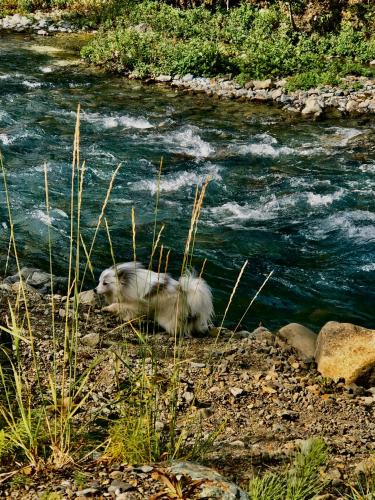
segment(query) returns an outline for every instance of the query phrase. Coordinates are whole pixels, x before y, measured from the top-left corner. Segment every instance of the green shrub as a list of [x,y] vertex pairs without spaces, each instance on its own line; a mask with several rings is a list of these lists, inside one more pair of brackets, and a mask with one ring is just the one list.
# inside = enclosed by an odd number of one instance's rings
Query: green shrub
[[[289,89],[308,88],[322,84],[337,84],[342,76],[349,74],[366,75],[370,73],[364,64],[375,58],[375,38],[364,29],[355,29],[345,20],[337,32],[324,35],[293,31],[289,18],[281,8],[274,6],[267,9],[257,9],[252,5],[244,4],[226,11],[211,12],[203,7],[182,10],[160,2],[147,0],[140,3],[125,2],[118,8],[121,15],[108,21],[82,53],[92,63],[102,65],[111,71],[122,72],[135,72],[140,76],[163,74],[182,74],[191,73],[197,76],[213,76],[230,72],[242,82],[255,78],[282,77],[293,76],[289,83]],[[134,29],[141,23],[145,25],[145,30]]]

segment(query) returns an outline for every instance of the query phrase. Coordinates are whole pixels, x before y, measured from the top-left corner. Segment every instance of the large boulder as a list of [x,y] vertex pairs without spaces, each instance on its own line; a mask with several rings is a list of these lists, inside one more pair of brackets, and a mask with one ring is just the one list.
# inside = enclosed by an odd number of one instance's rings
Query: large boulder
[[295,349],[300,357],[304,360],[313,360],[315,353],[317,337],[316,333],[302,325],[297,323],[291,323],[279,329],[278,333],[278,337],[284,342]]
[[325,324],[318,336],[315,358],[318,370],[323,376],[335,379],[344,379],[346,384],[356,383],[368,387],[375,385],[375,330],[367,329],[363,327],[348,323],[341,323],[332,321]]

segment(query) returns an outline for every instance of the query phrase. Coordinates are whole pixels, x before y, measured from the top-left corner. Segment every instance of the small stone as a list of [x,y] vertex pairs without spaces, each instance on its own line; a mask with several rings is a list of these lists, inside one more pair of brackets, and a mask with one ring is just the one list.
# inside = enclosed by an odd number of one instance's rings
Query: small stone
[[121,471],[115,470],[110,473],[109,476],[112,479],[121,480],[123,477],[123,473]]
[[194,399],[194,393],[187,391],[185,391],[182,395],[182,396],[188,404],[192,402]]
[[274,84],[272,79],[268,79],[264,80],[254,80],[253,82],[253,86],[254,90],[264,90],[274,88],[275,85]]
[[166,83],[172,81],[172,76],[170,75],[160,75],[155,78],[156,83],[157,82]]
[[93,332],[93,333],[86,334],[86,335],[81,338],[81,341],[83,344],[88,346],[94,348],[98,345],[100,341],[100,337],[98,333]]
[[205,368],[206,364],[205,363],[191,362],[190,364],[191,368]]
[[305,115],[312,115],[316,116],[316,117],[321,115],[323,110],[323,105],[322,101],[317,98],[319,97],[313,96],[312,96],[307,99],[306,99],[304,108],[302,110],[302,114]]
[[133,486],[130,484],[126,482],[119,480],[113,480],[108,488],[108,492],[110,493],[114,493],[118,491],[116,490],[119,490],[119,493],[128,491],[129,490],[133,489]]
[[80,304],[93,306],[97,305],[97,294],[93,291],[95,290],[88,290],[79,293],[78,298]]
[[76,496],[79,497],[85,497],[89,496],[94,495],[99,491],[97,490],[99,489],[90,487],[76,492]]
[[136,467],[134,469],[135,471],[144,473],[148,473],[153,471],[154,469],[155,468],[149,465],[142,465],[144,466]]
[[231,390],[230,391],[233,396],[236,397],[237,397],[244,393],[243,389],[237,387],[233,387],[229,389]]

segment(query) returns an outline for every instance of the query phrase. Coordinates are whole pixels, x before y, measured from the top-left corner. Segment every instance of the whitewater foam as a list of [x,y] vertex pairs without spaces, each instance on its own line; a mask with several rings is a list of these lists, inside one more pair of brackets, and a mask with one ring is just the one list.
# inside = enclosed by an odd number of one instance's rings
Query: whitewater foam
[[333,145],[341,147],[347,146],[347,145],[351,139],[358,136],[363,134],[364,132],[355,128],[338,127],[329,127],[328,130],[333,131],[335,135],[329,137],[328,139]]
[[344,194],[344,190],[342,188],[337,191],[331,194],[321,195],[323,194],[318,194],[311,192],[306,193],[307,197],[307,202],[311,207],[326,206],[330,205],[335,201],[341,199]]
[[360,268],[362,271],[369,272],[375,271],[375,262],[373,263],[372,263],[361,266],[361,268]]
[[1,134],[0,135],[0,140],[3,145],[9,145],[13,143],[14,142],[14,138],[10,137],[7,134],[3,133]]
[[135,118],[131,116],[127,115],[112,115],[108,116],[97,113],[84,111],[81,115],[82,120],[95,124],[97,124],[107,129],[115,128],[121,126],[127,128],[146,129],[154,127],[147,119],[141,118]]
[[261,156],[273,158],[276,158],[282,155],[288,155],[292,154],[296,151],[290,147],[284,146],[279,146],[277,140],[272,136],[266,133],[258,134],[253,137],[254,142],[247,144],[234,144],[229,146],[228,150],[233,153],[243,155],[248,155]]
[[153,139],[159,140],[166,144],[172,152],[183,153],[189,156],[192,156],[198,158],[206,158],[214,153],[214,148],[207,142],[201,138],[199,127],[188,125],[174,132],[163,135],[155,135]]
[[313,238],[325,239],[334,232],[339,232],[346,238],[363,243],[367,243],[375,241],[375,213],[362,210],[351,211],[345,211],[334,214],[321,221],[313,230]]
[[172,174],[161,178],[160,183],[156,180],[142,180],[131,184],[131,188],[135,191],[148,191],[153,195],[159,191],[162,192],[175,192],[187,186],[201,186],[208,176],[212,179],[219,182],[222,178],[219,172],[219,166],[213,165],[205,169],[200,173],[193,171],[186,171],[176,174]]
[[22,84],[28,88],[33,89],[37,88],[41,88],[42,87],[42,83],[40,82],[25,80],[21,82],[23,83]]

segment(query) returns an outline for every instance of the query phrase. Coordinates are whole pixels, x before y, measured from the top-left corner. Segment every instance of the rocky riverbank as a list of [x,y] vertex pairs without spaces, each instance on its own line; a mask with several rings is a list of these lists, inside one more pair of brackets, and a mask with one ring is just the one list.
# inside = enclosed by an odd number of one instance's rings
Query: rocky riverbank
[[[181,76],[177,75],[161,75],[151,78],[143,79],[148,83],[164,84],[170,86],[176,90],[195,94],[202,93],[217,99],[233,99],[278,106],[291,116],[300,116],[314,119],[326,116],[354,116],[373,115],[375,111],[375,79],[371,77],[362,77],[350,76],[343,78],[341,86],[323,86],[306,90],[287,91],[287,79],[279,79],[253,80],[241,85],[231,78],[231,74],[225,77],[209,78],[198,77],[191,74]],[[39,12],[25,16],[18,14],[10,15],[0,20],[0,30],[24,33],[31,33],[41,36],[47,36],[59,33],[75,33],[89,31],[89,28],[77,26],[72,22],[59,10],[51,13]],[[140,78],[137,72],[126,74],[127,78],[136,79]],[[147,25],[141,24],[133,28],[137,31],[147,29]],[[375,60],[369,64],[375,67]]]
[[[218,338],[214,329],[211,337],[185,340],[180,353],[177,428],[179,432],[190,422],[195,422],[187,437],[193,440],[199,426],[202,436],[221,429],[202,463],[242,487],[242,491],[211,471],[187,464],[177,463],[172,471],[166,463],[136,466],[110,461],[101,447],[87,456],[83,468],[67,467],[62,471],[46,471],[39,474],[31,468],[16,475],[10,461],[3,463],[1,493],[3,497],[33,499],[52,492],[64,498],[106,497],[124,500],[150,498],[171,498],[161,494],[166,488],[162,478],[186,478],[188,488],[191,480],[198,480],[194,498],[202,498],[197,494],[205,487],[216,488],[214,498],[249,498],[244,492],[253,476],[270,471],[280,473],[296,451],[308,437],[322,437],[329,446],[329,461],[321,472],[325,482],[325,499],[343,498],[360,475],[366,476],[373,471],[375,389],[374,371],[375,361],[374,331],[332,322],[324,326],[319,335],[299,325],[287,325],[275,333],[261,327],[252,332],[243,331],[235,333],[223,329]],[[86,401],[76,416],[78,421],[89,423],[91,433],[107,433],[103,422],[117,420],[122,399],[121,392],[126,390],[130,374],[141,370],[141,352],[144,347],[135,331],[102,313],[93,293],[89,291],[82,294],[78,317],[79,331],[77,342],[77,372],[82,374],[95,362],[81,396]],[[51,370],[51,354],[56,351],[58,363],[62,362],[63,334],[66,316],[66,303],[62,296],[54,295],[54,307],[48,294],[49,275],[36,270],[23,272],[28,278],[26,297],[28,314],[34,331],[33,351],[22,341],[20,352],[25,375],[30,385],[36,387],[37,382],[33,362],[34,355],[46,374]],[[151,373],[152,358],[157,359],[157,377],[163,394],[162,386],[172,377],[175,339],[157,332],[147,338],[148,351],[154,355],[143,358],[147,373]],[[26,310],[16,277],[10,277],[0,285],[0,323],[5,326],[10,324],[9,303],[22,325]],[[160,429],[168,424],[164,410],[157,416]],[[335,381],[321,373],[336,368]],[[318,338],[318,365],[313,359]],[[359,355],[349,357],[348,344]],[[363,365],[353,376],[353,366]],[[341,335],[340,342],[333,342],[334,338]],[[232,493],[223,497],[228,488]],[[54,331],[50,325],[54,316]]]
[[54,10],[52,13],[38,12],[26,15],[19,14],[9,15],[3,18],[0,18],[0,31],[4,31],[22,33],[33,33],[42,36],[47,36],[59,33],[75,33],[88,31],[87,27],[79,27],[69,20],[62,11]]

